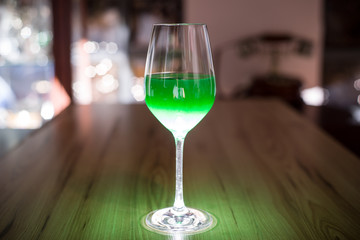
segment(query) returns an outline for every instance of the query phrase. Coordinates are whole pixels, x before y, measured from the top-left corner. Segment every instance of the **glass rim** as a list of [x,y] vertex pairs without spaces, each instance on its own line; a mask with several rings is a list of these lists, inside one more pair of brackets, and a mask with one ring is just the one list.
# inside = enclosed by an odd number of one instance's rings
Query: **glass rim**
[[153,26],[206,26],[206,24],[202,23],[155,23],[157,24],[153,24]]

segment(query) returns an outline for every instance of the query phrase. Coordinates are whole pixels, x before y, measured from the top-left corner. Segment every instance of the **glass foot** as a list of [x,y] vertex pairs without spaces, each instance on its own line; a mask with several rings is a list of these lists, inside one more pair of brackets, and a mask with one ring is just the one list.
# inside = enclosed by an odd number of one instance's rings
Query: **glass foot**
[[205,231],[215,226],[215,218],[205,211],[200,210],[191,208],[186,208],[186,210],[181,212],[174,211],[173,207],[169,207],[151,212],[147,215],[145,219],[145,223],[149,230],[158,232],[171,234],[172,233],[182,233],[186,234],[197,233]]

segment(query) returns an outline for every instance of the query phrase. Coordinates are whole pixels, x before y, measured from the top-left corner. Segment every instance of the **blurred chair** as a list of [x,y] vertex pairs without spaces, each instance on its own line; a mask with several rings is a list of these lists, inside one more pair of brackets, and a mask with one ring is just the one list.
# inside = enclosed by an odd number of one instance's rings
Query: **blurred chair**
[[[268,73],[256,75],[252,77],[250,86],[247,90],[239,89],[235,90],[231,95],[230,98],[234,98],[254,96],[269,97],[276,97],[280,98],[297,108],[301,108],[303,103],[300,95],[300,91],[302,84],[302,80],[295,76],[290,76],[280,72],[279,68],[280,62],[282,56],[292,54],[300,56],[310,56],[312,52],[312,42],[306,39],[287,33],[269,32],[236,40],[231,44],[227,44],[227,47],[235,45],[237,53],[240,58],[245,59],[258,55],[268,55],[270,58],[270,66]],[[215,58],[220,61],[222,51],[225,49],[216,49]],[[221,95],[221,83],[219,83],[220,91],[220,97]]]

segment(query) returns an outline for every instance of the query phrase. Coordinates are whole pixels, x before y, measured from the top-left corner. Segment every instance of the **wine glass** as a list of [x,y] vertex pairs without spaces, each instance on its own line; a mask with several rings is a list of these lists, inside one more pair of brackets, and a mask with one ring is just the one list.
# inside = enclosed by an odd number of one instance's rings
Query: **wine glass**
[[146,225],[152,230],[168,233],[193,233],[209,229],[215,222],[213,217],[207,212],[185,206],[183,196],[183,147],[185,137],[190,130],[197,125],[210,110],[214,102],[216,89],[214,71],[207,28],[205,24],[154,24],[146,60],[145,77],[146,104],[152,113],[174,136],[176,145],[176,177],[175,200],[173,206],[151,212],[145,218]]

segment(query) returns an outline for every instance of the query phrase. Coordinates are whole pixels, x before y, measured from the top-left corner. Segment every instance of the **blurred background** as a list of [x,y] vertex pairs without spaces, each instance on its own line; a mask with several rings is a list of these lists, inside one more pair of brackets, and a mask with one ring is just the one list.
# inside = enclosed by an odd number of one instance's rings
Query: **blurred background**
[[198,22],[207,24],[211,41],[217,80],[217,98],[228,101],[253,97],[278,97],[331,134],[353,152],[360,155],[360,14],[360,1],[315,0],[311,1],[295,0],[134,0],[0,0],[0,156],[17,144],[26,136],[53,118],[70,104],[114,103],[133,104],[144,104],[143,78],[146,54],[153,23]]

